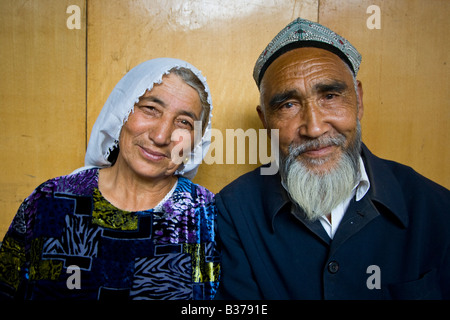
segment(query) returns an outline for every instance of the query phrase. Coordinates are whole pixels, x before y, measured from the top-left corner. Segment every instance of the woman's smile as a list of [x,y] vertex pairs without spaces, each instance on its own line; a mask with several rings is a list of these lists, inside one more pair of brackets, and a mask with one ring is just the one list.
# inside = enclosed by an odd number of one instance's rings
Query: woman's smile
[[162,152],[160,152],[147,148],[140,146],[139,147],[139,148],[143,157],[151,161],[161,161],[168,158],[170,157],[166,154]]

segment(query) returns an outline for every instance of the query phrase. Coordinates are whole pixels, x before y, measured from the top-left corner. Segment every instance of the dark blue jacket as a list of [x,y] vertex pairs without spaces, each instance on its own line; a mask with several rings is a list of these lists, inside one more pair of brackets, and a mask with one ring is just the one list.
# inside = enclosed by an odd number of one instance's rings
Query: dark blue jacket
[[333,239],[329,238],[319,221],[312,223],[293,215],[291,210],[299,210],[289,199],[281,184],[279,175],[260,175],[259,168],[242,176],[223,189],[215,198],[219,212],[218,221],[219,234],[222,242],[222,275],[218,298],[229,299],[450,299],[450,191],[423,177],[407,166],[377,158],[363,145],[362,156],[371,185],[368,193],[359,201],[352,201]]

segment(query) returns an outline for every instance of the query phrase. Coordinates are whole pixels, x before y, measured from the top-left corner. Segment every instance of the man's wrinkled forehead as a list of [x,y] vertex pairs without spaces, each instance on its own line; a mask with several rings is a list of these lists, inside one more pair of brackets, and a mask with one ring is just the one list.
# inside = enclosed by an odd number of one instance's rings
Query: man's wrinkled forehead
[[298,48],[284,54],[275,60],[268,68],[261,80],[260,87],[261,93],[268,93],[276,91],[277,93],[296,89],[299,85],[309,88],[317,93],[329,91],[341,91],[352,85],[353,79],[353,74],[351,70],[339,57],[328,51],[316,48]]

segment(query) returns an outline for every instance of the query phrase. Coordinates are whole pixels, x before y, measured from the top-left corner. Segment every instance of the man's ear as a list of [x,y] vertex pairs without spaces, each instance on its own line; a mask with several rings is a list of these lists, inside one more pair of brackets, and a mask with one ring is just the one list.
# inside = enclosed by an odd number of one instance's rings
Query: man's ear
[[358,80],[357,83],[357,91],[358,95],[357,96],[359,108],[358,111],[358,119],[361,121],[364,112],[363,97],[363,90],[361,81]]
[[260,105],[259,104],[256,108],[256,109],[258,113],[258,115],[261,121],[264,128],[267,129],[268,129],[267,124],[266,122],[264,113]]

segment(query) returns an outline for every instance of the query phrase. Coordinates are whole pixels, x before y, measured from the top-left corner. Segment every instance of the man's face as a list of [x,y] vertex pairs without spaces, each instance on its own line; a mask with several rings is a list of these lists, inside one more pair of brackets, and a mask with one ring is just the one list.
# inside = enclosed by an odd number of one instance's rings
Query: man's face
[[[261,105],[256,108],[265,128],[279,130],[279,139],[280,153],[283,158],[287,157],[290,146],[297,146],[305,144],[305,149],[296,157],[304,166],[318,174],[325,174],[334,169],[344,153],[356,139],[357,134],[357,120],[362,118],[363,112],[361,83],[357,84],[358,96],[356,95],[353,77],[349,68],[338,56],[326,50],[315,48],[299,48],[288,52],[277,58],[267,69],[262,79],[260,87],[261,97]],[[338,145],[331,143],[329,138],[336,138],[340,136],[346,139],[344,143]]]

